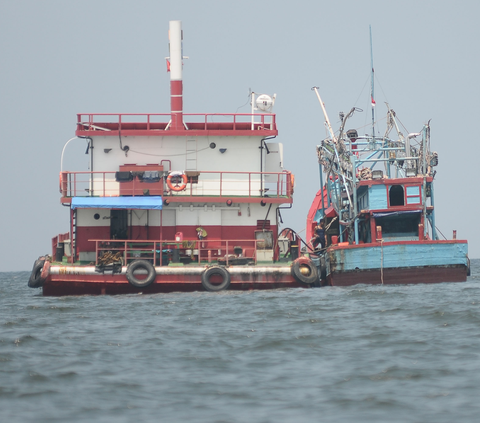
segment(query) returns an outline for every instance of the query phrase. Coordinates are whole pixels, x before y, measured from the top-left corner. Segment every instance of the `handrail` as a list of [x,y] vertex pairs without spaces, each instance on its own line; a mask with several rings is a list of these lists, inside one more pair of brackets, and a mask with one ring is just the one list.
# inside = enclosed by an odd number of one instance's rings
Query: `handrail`
[[[108,135],[108,132],[115,132],[128,130],[151,131],[157,131],[162,130],[166,131],[170,129],[168,123],[171,118],[171,113],[81,113],[77,115],[77,130],[83,132],[104,132],[104,135]],[[184,118],[187,122],[188,130],[251,130],[252,117],[254,121],[255,130],[266,131],[272,131],[276,130],[276,115],[272,113],[258,113],[254,114],[242,113],[183,113]],[[129,121],[133,117],[143,119],[140,121]],[[105,122],[103,117],[111,117],[110,121]],[[194,121],[187,121],[190,117]]]
[[[164,261],[163,256],[175,250],[179,250],[184,251],[184,256],[187,257],[186,251],[190,251],[189,257],[197,256],[197,261],[199,265],[203,262],[211,263],[213,259],[224,258],[227,266],[232,260],[232,256],[236,247],[241,247],[245,253],[241,257],[251,259],[257,264],[257,257],[258,243],[264,241],[255,239],[230,239],[226,240],[220,239],[184,240],[180,241],[174,240],[107,240],[89,239],[90,242],[95,242],[96,266],[100,265],[100,261],[103,255],[110,253],[109,257],[116,254],[115,252],[122,252],[122,264],[126,265],[134,260],[141,259],[149,260],[155,265],[164,265]],[[212,254],[213,250],[217,254]]]
[[[62,171],[60,175],[60,192],[63,198],[94,196],[103,197],[128,196],[141,196],[145,195],[144,191],[148,189],[149,195],[164,195],[186,197],[259,197],[282,198],[291,198],[293,191],[291,173],[286,171],[282,172],[231,172],[203,171],[198,173],[198,180],[188,182],[187,187],[182,191],[170,191],[163,177],[157,182],[145,182],[132,175],[133,180],[121,182],[115,179],[116,172],[112,171],[98,172],[80,171],[76,172]],[[266,180],[269,175],[271,180]]]

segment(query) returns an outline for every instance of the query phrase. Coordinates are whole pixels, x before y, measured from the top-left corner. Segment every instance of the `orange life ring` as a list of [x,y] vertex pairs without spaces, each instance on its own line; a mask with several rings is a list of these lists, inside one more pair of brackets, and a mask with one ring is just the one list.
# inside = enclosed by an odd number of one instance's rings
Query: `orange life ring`
[[[167,186],[168,186],[170,190],[178,192],[184,190],[186,187],[188,180],[187,176],[184,173],[180,172],[172,172],[168,175],[167,180]],[[181,184],[178,180],[178,178],[181,178]]]

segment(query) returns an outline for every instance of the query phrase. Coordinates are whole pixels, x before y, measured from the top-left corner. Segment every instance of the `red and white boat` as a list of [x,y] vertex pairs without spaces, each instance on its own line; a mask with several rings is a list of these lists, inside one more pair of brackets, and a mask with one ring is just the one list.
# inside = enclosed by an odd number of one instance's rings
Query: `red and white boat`
[[60,178],[61,203],[70,210],[70,229],[52,239],[52,256],[40,257],[35,263],[29,283],[30,287],[43,287],[43,295],[114,294],[233,289],[237,290],[316,286],[320,285],[318,270],[306,256],[298,258],[299,240],[294,236],[278,238],[278,222],[281,208],[289,208],[293,201],[294,175],[283,168],[283,146],[274,140],[278,133],[275,117],[271,110],[276,97],[252,93],[252,114],[183,114],[182,53],[181,21],[171,21],[170,26],[170,56],[167,61],[171,82],[171,112],[167,114],[78,114],[75,135],[88,141],[90,158],[90,171],[74,172],[61,169]]

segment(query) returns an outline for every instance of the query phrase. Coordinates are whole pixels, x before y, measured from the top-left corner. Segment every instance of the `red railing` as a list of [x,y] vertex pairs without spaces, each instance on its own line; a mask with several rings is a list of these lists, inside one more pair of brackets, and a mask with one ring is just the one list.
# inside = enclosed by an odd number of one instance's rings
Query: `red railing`
[[71,233],[67,232],[58,235],[52,238],[52,257],[56,258],[56,254],[57,246],[60,244],[58,243],[62,243],[66,240],[69,240],[70,238],[70,234]]
[[293,193],[293,178],[291,172],[218,172],[212,171],[196,172],[196,176],[190,178],[182,191],[174,191],[168,186],[164,177],[158,182],[145,182],[132,175],[132,180],[123,182],[115,180],[116,172],[64,172],[60,172],[60,192],[65,198],[76,197],[94,196],[101,197],[151,195],[166,195],[190,197],[251,197],[290,198]]
[[256,263],[257,252],[265,243],[264,239],[236,240],[210,240],[205,239],[201,240],[181,241],[124,240],[88,240],[95,242],[96,264],[114,264],[114,262],[106,263],[103,258],[116,256],[119,264],[126,265],[134,260],[141,259],[147,260],[158,266],[166,265],[170,262],[195,262],[199,264],[203,262],[224,261],[226,265],[235,260],[242,259]]
[[[101,135],[108,135],[108,132],[129,131],[154,131],[169,130],[169,122],[172,114],[116,114],[99,113],[95,114],[77,114],[77,131],[84,132],[105,132]],[[260,114],[220,114],[216,113],[208,114],[188,114],[184,113],[185,127],[186,130],[203,130],[207,131],[224,130],[245,130],[276,131],[276,121],[275,114],[268,113]]]

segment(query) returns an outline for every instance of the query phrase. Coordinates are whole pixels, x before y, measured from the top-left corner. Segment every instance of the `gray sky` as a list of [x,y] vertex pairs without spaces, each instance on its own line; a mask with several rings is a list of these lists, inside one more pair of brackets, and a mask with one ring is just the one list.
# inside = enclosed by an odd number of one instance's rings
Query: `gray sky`
[[[338,112],[357,106],[366,110],[351,121],[351,127],[360,127],[368,123],[370,55],[369,23],[373,32],[377,113],[379,119],[387,113],[383,102],[387,100],[409,132],[417,132],[431,118],[433,149],[439,153],[435,191],[437,227],[450,239],[455,228],[459,238],[468,238],[470,258],[480,258],[480,228],[474,211],[479,204],[476,171],[479,167],[476,119],[480,114],[479,88],[480,62],[478,53],[480,1],[401,0],[283,1],[125,0],[0,0],[0,137],[4,181],[0,189],[0,271],[29,270],[37,256],[51,252],[51,237],[68,230],[69,211],[59,203],[58,180],[61,151],[65,142],[74,136],[76,113],[169,113],[169,80],[164,59],[168,54],[168,20],[183,20],[185,62],[184,71],[184,113],[250,113],[247,104],[249,89],[268,94],[278,93],[275,108],[279,130],[278,140],[284,144],[285,167],[296,174],[296,189],[293,210],[283,212],[285,225],[301,231],[305,226],[307,212],[319,185],[315,146],[325,135],[320,105],[310,87],[318,85],[334,128],[338,129]],[[86,141],[78,140],[68,145],[64,163],[65,170],[87,170]]]

